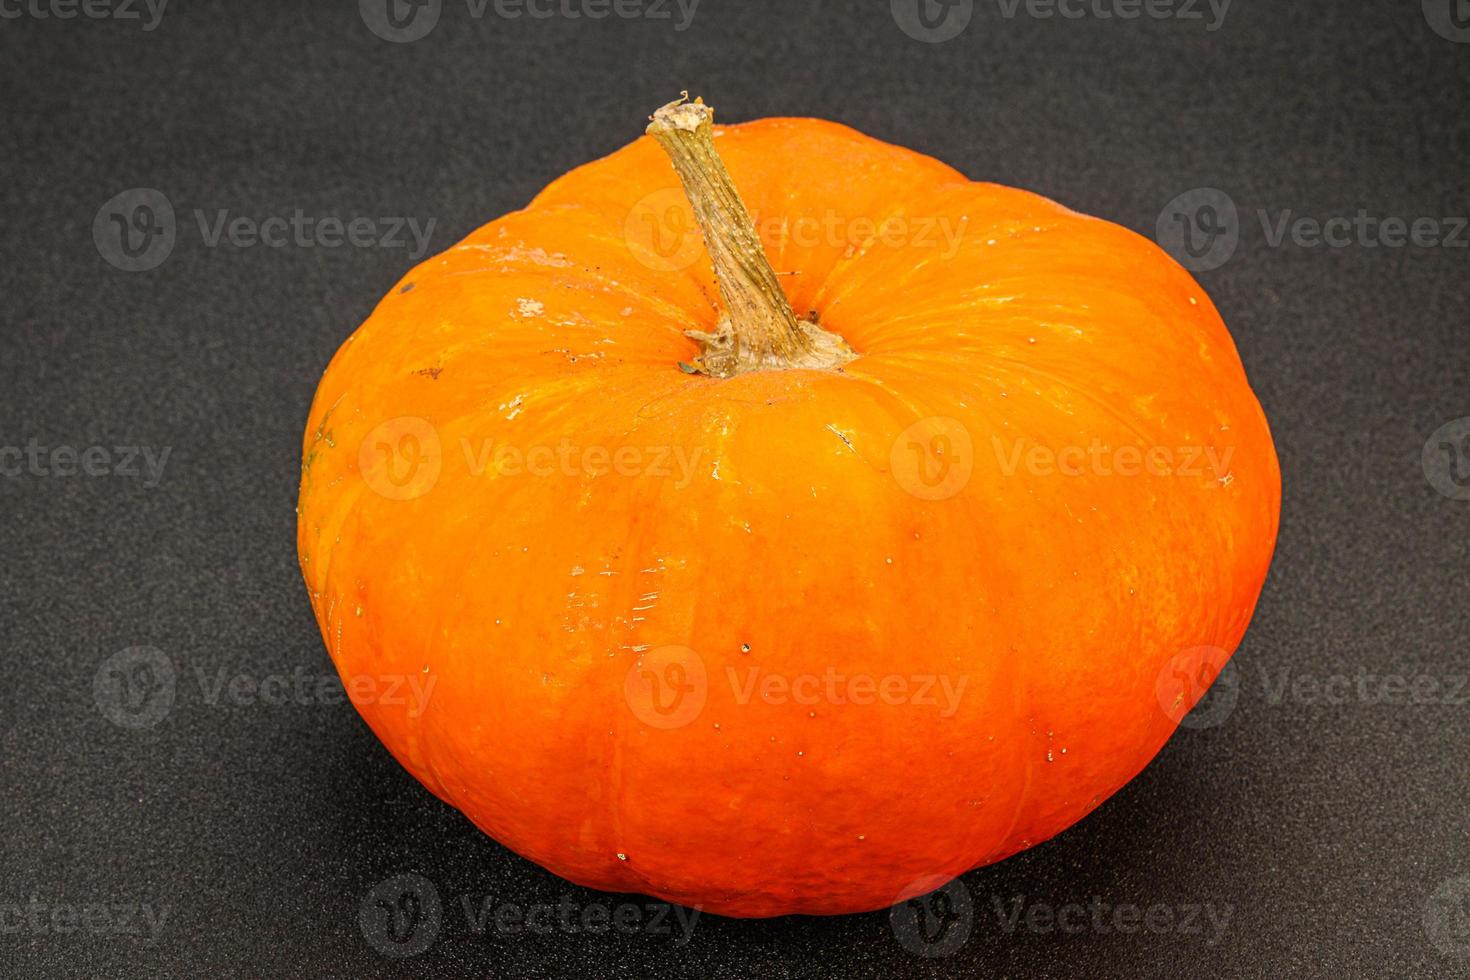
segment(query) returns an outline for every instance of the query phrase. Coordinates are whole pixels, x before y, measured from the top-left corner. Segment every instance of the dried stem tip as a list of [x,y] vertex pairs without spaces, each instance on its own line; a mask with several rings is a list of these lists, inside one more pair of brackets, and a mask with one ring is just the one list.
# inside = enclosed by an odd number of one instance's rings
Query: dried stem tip
[[763,249],[752,220],[713,144],[712,131],[713,110],[698,99],[691,103],[686,96],[655,111],[646,130],[667,153],[679,177],[713,264],[726,313],[713,334],[690,333],[706,347],[698,365],[711,376],[726,377],[746,371],[779,368],[835,368],[856,356],[839,336],[796,318]]

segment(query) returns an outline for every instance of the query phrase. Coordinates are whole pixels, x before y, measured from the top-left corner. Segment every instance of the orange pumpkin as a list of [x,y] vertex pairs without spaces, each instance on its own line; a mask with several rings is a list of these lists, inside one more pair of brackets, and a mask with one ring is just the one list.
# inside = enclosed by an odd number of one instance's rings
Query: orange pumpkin
[[323,636],[359,712],[405,768],[495,839],[571,881],[610,891],[639,892],[733,916],[852,912],[883,907],[1051,837],[1080,819],[1147,765],[1240,641],[1264,581],[1279,521],[1279,471],[1266,422],[1221,319],[1199,285],[1149,240],[1022,190],[971,181],[938,161],[818,119],[769,119],[715,129],[703,104],[660,109],[647,136],[550,184],[535,200],[412,270],[337,353],[320,384],[306,434],[299,521],[300,560]]

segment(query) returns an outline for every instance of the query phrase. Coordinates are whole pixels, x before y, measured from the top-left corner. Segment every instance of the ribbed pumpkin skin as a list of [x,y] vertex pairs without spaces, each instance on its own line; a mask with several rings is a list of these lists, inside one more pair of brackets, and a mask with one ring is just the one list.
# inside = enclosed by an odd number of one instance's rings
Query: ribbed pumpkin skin
[[[321,381],[308,423],[299,511],[301,565],[327,646],[343,678],[432,677],[424,711],[409,697],[355,696],[360,713],[407,770],[500,842],[571,881],[611,891],[642,893],[732,916],[872,910],[1054,836],[1097,806],[1146,766],[1202,691],[1184,676],[1217,671],[1244,634],[1266,574],[1278,527],[1280,477],[1271,437],[1225,326],[1199,285],[1150,241],[1021,190],[972,182],[942,163],[817,119],[771,119],[718,128],[716,141],[799,315],[814,311],[861,355],[841,371],[762,371],[719,381],[679,370],[699,352],[683,330],[714,327],[719,293],[703,250],[687,268],[661,268],[627,241],[637,203],[661,188],[660,209],[683,200],[672,167],[648,137],[558,179],[534,201],[411,271],[340,350]],[[1089,466],[1072,476],[1011,463],[1017,448],[1087,446],[1211,449],[1229,470],[1126,476]],[[668,646],[690,648],[706,668],[705,705],[688,723],[663,729],[644,722],[625,689],[641,660]],[[540,476],[471,465],[488,446],[553,447],[636,447],[647,463],[662,446],[698,463],[686,481],[670,454],[667,473],[590,473],[574,465]],[[748,678],[822,676],[935,678],[932,704],[741,699]],[[924,418],[972,440],[967,478],[952,496],[930,500],[898,462],[931,444],[902,434]],[[777,216],[847,229],[897,214],[963,229],[955,251],[916,240],[851,249],[834,234],[781,241]],[[372,467],[386,441],[411,479],[404,494]],[[944,717],[943,679],[963,689],[954,713]]]

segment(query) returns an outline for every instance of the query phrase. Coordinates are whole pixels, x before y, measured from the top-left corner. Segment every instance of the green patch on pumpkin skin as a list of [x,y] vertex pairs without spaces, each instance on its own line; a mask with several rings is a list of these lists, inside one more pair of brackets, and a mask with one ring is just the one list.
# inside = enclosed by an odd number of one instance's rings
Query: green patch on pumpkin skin
[[336,445],[333,430],[327,428],[327,424],[333,412],[335,405],[326,409],[311,435],[312,441],[304,454],[301,468],[304,484],[308,483],[311,475],[311,468],[321,454],[321,446],[324,442],[328,448],[335,449]]

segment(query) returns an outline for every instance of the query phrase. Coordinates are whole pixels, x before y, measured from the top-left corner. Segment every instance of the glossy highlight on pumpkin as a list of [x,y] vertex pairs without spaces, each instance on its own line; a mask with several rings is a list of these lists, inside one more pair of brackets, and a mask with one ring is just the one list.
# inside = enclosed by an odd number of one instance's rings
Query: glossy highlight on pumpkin
[[363,717],[406,770],[499,842],[571,881],[609,891],[644,893],[725,915],[835,914],[882,908],[1056,835],[1092,810],[1146,766],[1241,641],[1266,575],[1278,527],[1281,481],[1269,431],[1224,324],[1200,286],[1149,240],[1022,190],[971,181],[943,163],[826,121],[780,118],[717,128],[715,141],[794,311],[841,337],[857,356],[836,369],[762,370],[714,379],[689,368],[722,314],[711,262],[669,161],[647,136],[552,183],[532,202],[409,272],[338,352],[323,377],[307,423],[299,511],[301,565],[325,642],[351,694],[355,677],[420,677],[427,698],[353,696]]

